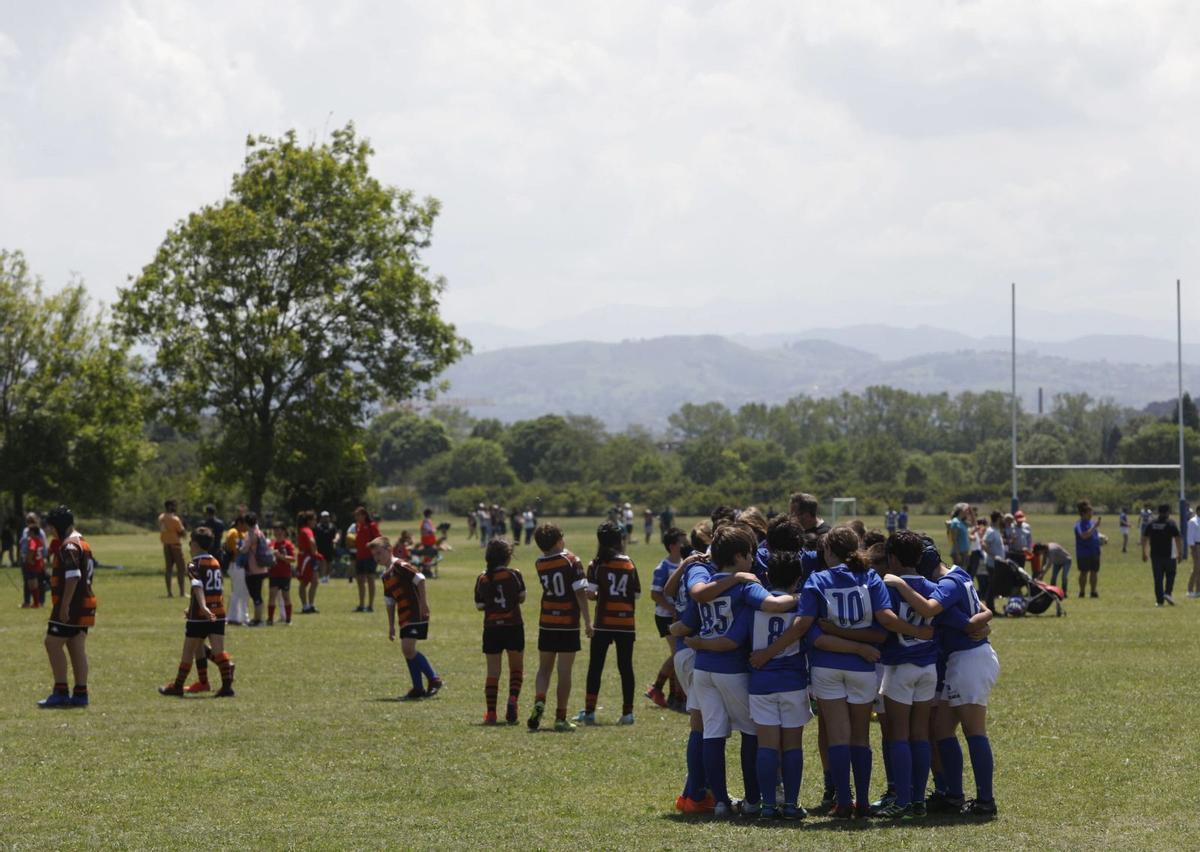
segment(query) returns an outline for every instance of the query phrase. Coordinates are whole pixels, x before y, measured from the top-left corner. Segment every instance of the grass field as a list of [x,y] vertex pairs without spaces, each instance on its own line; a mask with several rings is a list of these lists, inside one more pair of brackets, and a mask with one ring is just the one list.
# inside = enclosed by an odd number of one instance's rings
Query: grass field
[[[342,580],[320,587],[317,616],[296,617],[294,627],[228,629],[228,646],[237,663],[237,698],[163,699],[154,689],[174,674],[182,641],[182,603],[165,598],[155,535],[91,537],[98,558],[127,569],[98,573],[99,624],[90,637],[92,707],[83,711],[39,712],[34,705],[50,688],[42,611],[20,610],[14,570],[4,568],[0,669],[0,848],[283,848],[784,848],[1060,848],[1179,849],[1200,847],[1195,798],[1200,782],[1200,746],[1191,717],[1200,703],[1200,601],[1185,598],[1186,570],[1179,577],[1175,608],[1155,609],[1148,569],[1135,552],[1121,556],[1119,538],[1105,548],[1099,600],[1069,597],[1069,616],[996,621],[993,638],[1003,669],[989,709],[1000,819],[988,824],[936,821],[917,827],[838,825],[817,817],[798,824],[723,823],[678,817],[671,808],[683,779],[684,716],[660,710],[639,696],[665,655],[646,596],[639,607],[637,723],[618,728],[619,683],[611,655],[597,714],[603,724],[567,735],[483,725],[483,662],[471,587],[481,564],[479,549],[465,542],[460,523],[440,579],[430,583],[431,638],[421,646],[448,685],[436,699],[412,704],[393,700],[409,687],[398,645],[387,642],[385,609],[355,615],[353,586]],[[806,776],[800,802],[813,805],[822,788],[814,728],[806,736]],[[1071,544],[1069,517],[1031,517],[1036,537]],[[567,522],[568,547],[590,556],[595,521]],[[529,644],[522,721],[532,702],[536,628],[527,622]],[[662,548],[638,545],[631,549],[646,585]],[[582,705],[587,645],[577,661],[572,709]],[[731,793],[740,791],[735,742],[729,757]],[[913,523],[943,539],[940,519],[918,518]],[[536,619],[536,591],[531,589],[526,621]],[[515,565],[532,563],[531,548],[520,548]]]

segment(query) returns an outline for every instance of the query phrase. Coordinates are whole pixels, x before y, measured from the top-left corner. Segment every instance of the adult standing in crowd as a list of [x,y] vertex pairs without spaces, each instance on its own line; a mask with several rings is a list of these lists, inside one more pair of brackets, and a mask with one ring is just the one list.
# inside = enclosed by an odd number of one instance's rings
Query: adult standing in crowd
[[990,517],[991,522],[983,536],[984,561],[978,576],[980,594],[988,608],[994,611],[994,595],[992,591],[992,578],[997,560],[1004,560],[1006,555],[1006,548],[1002,532],[1003,516],[997,511],[993,511]]
[[1160,504],[1157,516],[1147,524],[1141,539],[1142,562],[1150,561],[1153,574],[1154,589],[1157,607],[1162,607],[1164,603],[1174,606],[1172,594],[1177,568],[1177,558],[1183,554],[1183,544],[1180,531],[1175,521],[1170,518],[1170,504]]
[[674,527],[675,514],[672,508],[668,504],[660,514],[659,519],[660,534],[665,535],[665,533]]
[[1097,585],[1097,577],[1100,566],[1100,557],[1101,539],[1099,529],[1102,518],[1093,516],[1093,507],[1087,499],[1080,501],[1077,506],[1080,518],[1074,527],[1076,543],[1075,551],[1078,562],[1080,591],[1078,596],[1082,599],[1085,595],[1085,589],[1090,576],[1090,594],[1092,598],[1098,598]]
[[168,598],[173,597],[171,582],[174,568],[180,597],[184,596],[184,584],[186,576],[186,562],[183,557],[182,546],[182,535],[187,528],[176,512],[177,504],[175,500],[169,499],[164,502],[164,511],[158,517],[158,522],[164,561],[164,575]]
[[355,536],[356,564],[355,577],[358,588],[359,603],[354,612],[372,612],[375,595],[376,561],[370,547],[371,542],[381,537],[378,526],[364,506],[358,506],[354,512],[356,525]]
[[1118,521],[1120,533],[1122,537],[1122,553],[1126,553],[1130,531],[1130,524],[1127,509],[1121,508]]
[[644,511],[643,515],[644,537],[645,544],[649,545],[653,532],[654,520],[655,514],[651,508],[647,507]]
[[1049,567],[1051,571],[1050,584],[1058,586],[1058,579],[1061,571],[1062,583],[1060,587],[1066,596],[1068,589],[1068,577],[1072,562],[1071,554],[1060,545],[1054,542],[1035,544],[1033,548],[1034,552],[1040,555],[1043,567]]
[[908,507],[906,504],[902,506],[897,518],[897,530],[904,530],[908,529],[909,520]]
[[214,543],[218,543],[222,541],[224,533],[226,529],[226,523],[221,519],[216,516],[216,509],[215,505],[210,503],[205,506],[205,517],[203,525],[211,531]]
[[974,524],[974,517],[970,505],[964,502],[955,504],[951,517],[947,522],[947,532],[951,547],[951,557],[953,565],[964,567],[968,565],[970,546],[971,529]]
[[523,514],[524,544],[528,545],[532,542],[534,531],[537,525],[537,517],[532,507],[527,507]]
[[1192,569],[1189,577],[1187,593],[1188,598],[1200,598],[1200,514],[1194,512],[1186,525],[1186,545],[1192,561]]
[[898,518],[898,514],[892,506],[889,506],[884,517],[886,530],[889,535],[896,531]]
[[490,540],[492,531],[491,522],[491,514],[486,508],[484,503],[480,503],[476,511],[480,538],[480,547],[484,548]]
[[829,524],[818,516],[819,503],[816,497],[807,493],[796,493],[790,498],[789,513],[800,525],[804,533],[819,536],[829,532],[831,528]]
[[253,617],[246,626],[257,627],[263,624],[263,606],[262,587],[274,562],[273,553],[259,526],[257,513],[249,512],[244,516],[245,534],[242,545],[246,558],[246,570],[245,579],[248,595],[253,605]]
[[331,568],[336,558],[336,548],[340,535],[329,511],[324,510],[320,513],[318,522],[313,529],[317,550],[321,558],[321,574],[320,581],[323,585],[328,583]]
[[1015,526],[1014,531],[1014,538],[1020,554],[1019,566],[1024,567],[1027,555],[1031,553],[1033,542],[1032,531],[1025,514],[1021,509],[1014,513]]
[[512,544],[516,546],[521,544],[521,536],[524,525],[524,517],[522,512],[515,506],[510,512],[509,522],[511,533]]
[[1144,535],[1147,526],[1153,518],[1153,514],[1149,506],[1146,504],[1140,512],[1140,535]]

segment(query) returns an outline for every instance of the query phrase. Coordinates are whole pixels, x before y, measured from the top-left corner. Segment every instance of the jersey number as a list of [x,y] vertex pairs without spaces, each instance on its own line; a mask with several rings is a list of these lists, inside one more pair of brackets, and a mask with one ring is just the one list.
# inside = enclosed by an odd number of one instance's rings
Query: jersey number
[[562,573],[557,572],[552,574],[542,574],[540,578],[546,593],[561,597],[565,597],[565,581]]
[[862,623],[865,619],[865,608],[861,591],[858,587],[849,589],[830,589],[828,593],[836,611],[835,617],[839,627],[849,628]]
[[218,593],[222,593],[222,577],[219,571],[206,572],[206,580],[204,588],[207,592]]
[[[916,626],[924,626],[930,623],[928,619],[922,617],[905,602],[901,600],[899,608],[898,616],[909,624]],[[913,646],[925,644],[929,641],[925,640],[903,634],[897,634],[899,643],[904,646]]]
[[609,577],[610,584],[609,597],[625,597],[627,593],[629,577],[626,573],[621,575],[610,574]]
[[767,642],[768,646],[778,640],[786,629],[786,623],[784,617],[774,616],[769,619],[767,626]]
[[729,620],[729,612],[731,608],[731,600],[725,596],[716,599],[710,603],[700,604],[701,627],[700,631],[703,636],[708,637],[723,635],[728,631],[730,625]]
[[502,587],[496,587],[495,602],[501,609],[508,609],[505,595]]

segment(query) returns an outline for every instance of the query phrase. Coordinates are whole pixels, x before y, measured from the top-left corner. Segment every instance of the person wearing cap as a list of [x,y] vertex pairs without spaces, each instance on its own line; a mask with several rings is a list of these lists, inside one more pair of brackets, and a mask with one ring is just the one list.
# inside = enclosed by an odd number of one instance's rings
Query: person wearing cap
[[336,559],[336,549],[340,534],[328,510],[324,510],[320,512],[318,523],[313,528],[313,534],[320,559],[320,583],[324,584],[328,583],[331,567]]
[[1180,531],[1175,521],[1170,518],[1170,504],[1160,504],[1157,517],[1151,520],[1144,529],[1141,538],[1142,562],[1150,561],[1152,569],[1156,607],[1162,607],[1164,603],[1174,606],[1172,595],[1177,566],[1178,556],[1183,554],[1183,544]]
[[1013,514],[1016,523],[1015,536],[1020,546],[1022,555],[1021,564],[1023,567],[1025,558],[1026,559],[1032,548],[1033,542],[1032,531],[1025,514],[1021,509]]

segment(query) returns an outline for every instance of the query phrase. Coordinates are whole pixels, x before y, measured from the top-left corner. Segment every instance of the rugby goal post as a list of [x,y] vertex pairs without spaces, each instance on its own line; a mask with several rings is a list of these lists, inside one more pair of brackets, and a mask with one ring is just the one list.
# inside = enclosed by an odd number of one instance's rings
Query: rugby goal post
[[853,497],[834,497],[831,502],[831,523],[836,525],[840,518],[857,517],[857,500]]
[[1177,399],[1178,457],[1176,463],[1149,464],[1018,464],[1017,437],[1018,411],[1016,381],[1016,308],[1015,283],[1011,284],[1011,447],[1012,483],[1011,511],[1015,512],[1019,507],[1018,482],[1018,470],[1077,470],[1082,469],[1105,470],[1148,470],[1157,469],[1178,471],[1179,483],[1179,501],[1178,506],[1181,523],[1186,523],[1188,508],[1186,497],[1183,406],[1181,293],[1181,279],[1176,279],[1177,344]]

